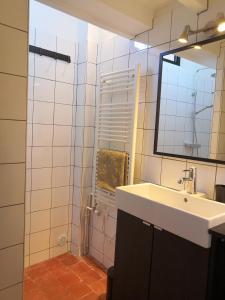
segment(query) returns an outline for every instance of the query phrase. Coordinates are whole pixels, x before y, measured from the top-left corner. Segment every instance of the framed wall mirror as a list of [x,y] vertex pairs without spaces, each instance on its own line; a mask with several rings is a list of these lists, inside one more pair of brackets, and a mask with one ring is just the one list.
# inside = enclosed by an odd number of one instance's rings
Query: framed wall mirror
[[154,154],[213,162],[225,164],[225,34],[197,44],[190,45],[177,49],[162,53],[160,57],[156,121],[154,148]]

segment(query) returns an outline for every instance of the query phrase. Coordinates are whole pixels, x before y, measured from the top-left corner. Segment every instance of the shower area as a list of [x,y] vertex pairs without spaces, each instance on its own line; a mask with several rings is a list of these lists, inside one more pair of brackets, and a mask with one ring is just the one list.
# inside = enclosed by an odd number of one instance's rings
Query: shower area
[[[108,32],[34,1],[30,1],[29,61],[27,145],[26,184],[26,213],[25,236],[25,284],[24,299],[28,300],[41,299],[87,299],[97,299],[106,292],[106,279],[105,268],[112,265],[113,257],[112,250],[107,261],[98,257],[98,233],[93,226],[93,218],[85,209],[88,203],[92,187],[93,156],[94,148],[98,45],[104,38],[110,36]],[[83,255],[87,254],[88,241],[90,243],[89,252],[91,258]]]
[[200,68],[195,71],[193,78],[193,90],[192,95],[193,103],[194,107],[192,115],[192,155],[199,157],[203,157],[208,158],[210,154],[211,133],[212,125],[213,111],[215,90],[216,76],[216,70],[209,68]]

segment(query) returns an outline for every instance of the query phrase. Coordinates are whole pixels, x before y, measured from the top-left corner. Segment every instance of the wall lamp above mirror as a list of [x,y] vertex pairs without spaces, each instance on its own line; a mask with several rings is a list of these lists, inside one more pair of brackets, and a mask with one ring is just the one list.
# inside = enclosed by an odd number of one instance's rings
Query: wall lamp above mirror
[[218,13],[216,19],[207,23],[204,27],[197,30],[192,30],[190,26],[191,25],[186,25],[178,40],[181,43],[188,43],[189,37],[190,36],[199,33],[205,33],[208,37],[217,35],[223,32],[225,32],[225,17],[223,13]]
[[225,164],[225,35],[212,38],[211,39],[177,49],[165,52],[160,55],[156,123],[154,147],[154,154],[220,163]]

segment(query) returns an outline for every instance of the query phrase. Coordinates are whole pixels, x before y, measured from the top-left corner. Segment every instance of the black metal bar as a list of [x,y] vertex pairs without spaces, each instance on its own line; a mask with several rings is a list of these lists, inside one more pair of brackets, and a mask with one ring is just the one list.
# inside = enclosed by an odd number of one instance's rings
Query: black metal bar
[[66,55],[56,52],[41,48],[42,47],[32,46],[34,45],[29,45],[29,52],[30,52],[41,55],[53,58],[54,59],[60,60],[64,61],[68,63],[71,63],[71,59],[70,56]]

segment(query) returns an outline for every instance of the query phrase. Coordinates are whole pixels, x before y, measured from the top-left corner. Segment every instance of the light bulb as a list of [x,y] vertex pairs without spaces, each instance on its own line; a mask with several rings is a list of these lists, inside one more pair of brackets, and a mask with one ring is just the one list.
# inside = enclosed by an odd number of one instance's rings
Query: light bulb
[[217,27],[218,32],[224,32],[225,30],[225,20],[222,21],[221,20]]
[[201,48],[202,50],[202,46],[200,45],[194,45],[194,49],[200,50]]

